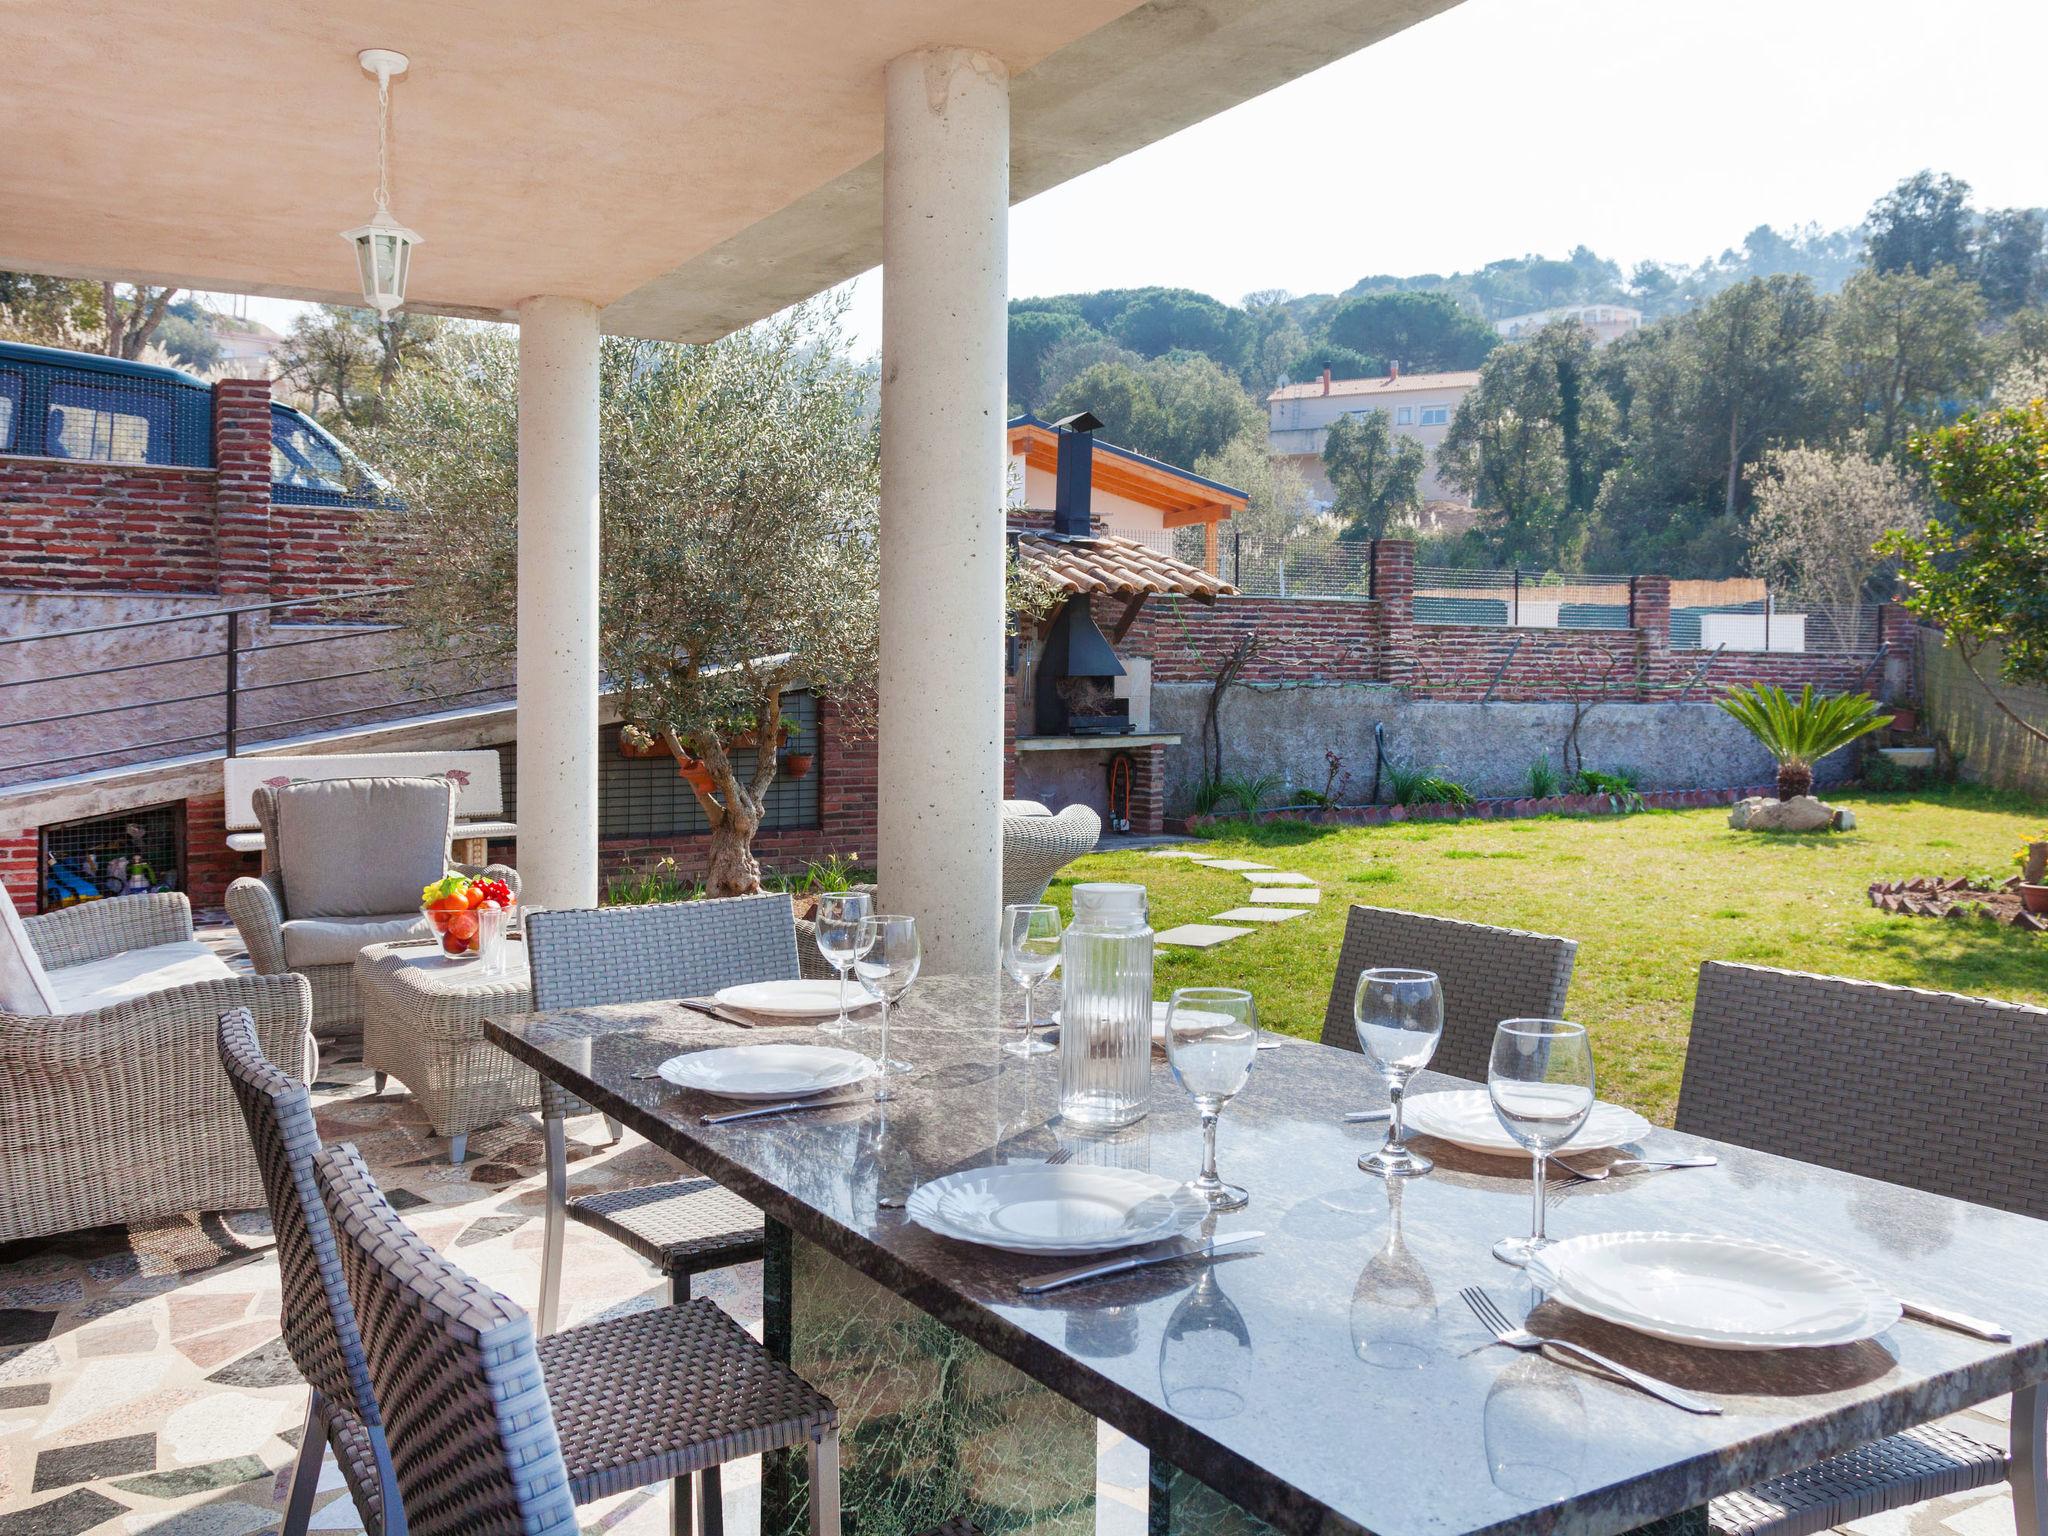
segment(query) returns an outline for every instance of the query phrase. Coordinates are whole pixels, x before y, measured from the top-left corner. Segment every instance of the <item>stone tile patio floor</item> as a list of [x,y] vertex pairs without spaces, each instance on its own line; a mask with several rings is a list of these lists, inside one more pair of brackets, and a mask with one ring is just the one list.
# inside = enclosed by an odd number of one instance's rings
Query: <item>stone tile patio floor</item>
[[[305,1407],[305,1389],[278,1342],[279,1289],[266,1218],[258,1212],[184,1217],[0,1247],[0,1536],[80,1536],[87,1532],[160,1532],[170,1536],[250,1536],[276,1530]],[[324,1069],[313,1098],[323,1138],[355,1141],[383,1186],[425,1239],[516,1300],[530,1302],[538,1289],[543,1198],[539,1122],[527,1115],[472,1137],[470,1161],[456,1168],[399,1084],[374,1097],[364,1068],[337,1064]],[[563,1298],[565,1324],[661,1304],[666,1286],[624,1248],[570,1224]],[[2001,1489],[1956,1497],[1848,1527],[1857,1536],[2012,1536],[2011,1502]],[[595,1117],[571,1123],[572,1178],[579,1188],[630,1185],[673,1176],[669,1160],[633,1136],[610,1148]],[[1105,1428],[1097,1509],[1097,1536],[1136,1536],[1143,1528],[1144,1456]],[[619,1495],[582,1511],[585,1531],[651,1536],[669,1529],[665,1489]],[[759,1265],[699,1276],[697,1294],[712,1296],[758,1334],[761,1312]],[[749,1461],[729,1469],[725,1485],[730,1536],[753,1536],[758,1528],[758,1467]],[[324,1469],[311,1529],[348,1535],[362,1528],[330,1459]],[[2004,1444],[2004,1404],[1959,1417],[1958,1428]],[[208,940],[233,955],[232,930],[212,929]]]

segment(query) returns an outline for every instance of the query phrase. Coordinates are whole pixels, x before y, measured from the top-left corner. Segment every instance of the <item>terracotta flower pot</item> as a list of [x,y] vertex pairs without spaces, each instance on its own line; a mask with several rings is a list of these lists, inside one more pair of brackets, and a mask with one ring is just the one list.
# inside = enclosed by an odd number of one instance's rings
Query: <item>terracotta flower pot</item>
[[2048,914],[2048,884],[2032,884],[2022,883],[2018,887],[2023,909],[2029,913],[2040,914]]
[[807,752],[788,752],[781,755],[780,768],[784,775],[792,779],[800,779],[806,776],[812,771],[814,764],[814,754]]
[[708,793],[715,788],[715,778],[708,764],[694,757],[685,757],[677,760],[678,773],[698,791]]
[[622,757],[631,760],[643,760],[666,755],[666,749],[661,742],[655,741],[639,746],[621,736],[619,743],[619,752]]

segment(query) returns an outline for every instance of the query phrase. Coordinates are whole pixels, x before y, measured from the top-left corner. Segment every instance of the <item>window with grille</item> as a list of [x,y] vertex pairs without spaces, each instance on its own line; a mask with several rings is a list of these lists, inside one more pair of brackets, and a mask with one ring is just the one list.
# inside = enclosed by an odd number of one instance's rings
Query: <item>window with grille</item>
[[170,804],[41,828],[39,911],[48,911],[119,895],[183,889],[184,820],[182,803]]
[[[606,726],[601,733],[599,756],[599,837],[653,839],[708,833],[709,825],[688,786],[667,753],[648,758],[626,758],[620,752],[618,726]],[[815,767],[803,779],[779,772],[770,790],[762,830],[818,826],[820,813],[818,784],[821,768]],[[809,693],[792,693],[783,697],[782,713],[799,727],[788,750],[818,753],[817,700]],[[517,764],[515,748],[500,746],[507,819],[517,820]],[[742,779],[755,765],[754,751],[735,754]]]
[[1420,426],[1446,426],[1449,418],[1449,406],[1422,406],[1420,412]]

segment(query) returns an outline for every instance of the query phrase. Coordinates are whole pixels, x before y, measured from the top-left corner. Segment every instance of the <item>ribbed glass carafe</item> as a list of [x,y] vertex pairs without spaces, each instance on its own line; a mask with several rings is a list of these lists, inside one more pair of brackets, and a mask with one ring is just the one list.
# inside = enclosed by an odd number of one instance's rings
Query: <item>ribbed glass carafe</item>
[[1121,1126],[1143,1118],[1149,1096],[1154,946],[1145,888],[1136,884],[1082,883],[1073,887],[1074,915],[1063,940],[1063,983],[1059,1047],[1060,1113],[1063,1119],[1080,1125]]

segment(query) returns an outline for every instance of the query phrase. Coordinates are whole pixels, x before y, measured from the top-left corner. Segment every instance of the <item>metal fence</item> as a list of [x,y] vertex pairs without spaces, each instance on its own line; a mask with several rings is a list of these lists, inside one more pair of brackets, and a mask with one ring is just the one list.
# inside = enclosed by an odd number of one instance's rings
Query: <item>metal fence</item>
[[1414,573],[1413,615],[1417,624],[1451,624],[1601,630],[1624,630],[1630,627],[1629,579],[1625,577],[1588,576],[1520,569],[1494,570],[1418,565]]
[[1876,652],[1880,645],[1880,607],[1870,604],[1840,605],[1792,603],[1769,591],[1761,598],[1739,603],[1672,606],[1668,642],[1673,650],[1855,654]]

